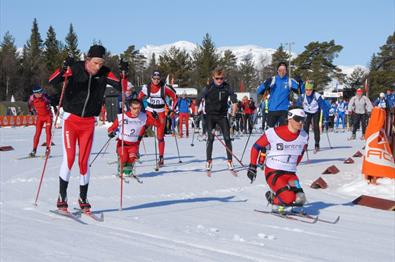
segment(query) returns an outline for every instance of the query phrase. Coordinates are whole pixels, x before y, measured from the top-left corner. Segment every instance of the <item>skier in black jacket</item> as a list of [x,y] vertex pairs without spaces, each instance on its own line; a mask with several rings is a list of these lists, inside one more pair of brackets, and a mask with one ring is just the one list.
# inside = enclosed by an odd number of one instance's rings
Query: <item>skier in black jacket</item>
[[[67,200],[67,189],[72,167],[74,163],[77,144],[78,140],[79,153],[79,157],[78,161],[80,170],[80,196],[78,201],[81,208],[88,213],[91,207],[87,199],[88,184],[90,175],[88,163],[94,136],[95,119],[94,117],[99,115],[103,101],[105,90],[108,83],[120,91],[121,87],[120,81],[115,76],[108,67],[104,66],[104,60],[105,48],[100,45],[92,45],[89,50],[85,61],[81,61],[74,63],[73,59],[69,58],[64,62],[63,68],[55,71],[52,75],[49,80],[51,84],[56,84],[64,81],[67,75],[67,84],[64,91],[63,104],[64,113],[62,126],[63,142],[63,161],[60,169],[59,178],[59,196],[57,202],[57,208],[66,212],[68,207]],[[128,64],[121,61],[120,68],[122,72],[128,72]]]
[[[212,74],[212,80],[201,92],[197,100],[199,105],[201,99],[205,99],[205,107],[208,135],[206,150],[206,155],[207,159],[206,168],[209,172],[212,167],[212,150],[214,138],[213,131],[217,125],[219,126],[223,135],[226,145],[231,152],[232,146],[230,136],[230,126],[227,118],[228,104],[228,100],[230,97],[232,104],[232,117],[235,116],[237,105],[237,97],[232,89],[224,80],[225,75],[223,70],[217,67]],[[227,149],[228,168],[233,171],[232,154]]]

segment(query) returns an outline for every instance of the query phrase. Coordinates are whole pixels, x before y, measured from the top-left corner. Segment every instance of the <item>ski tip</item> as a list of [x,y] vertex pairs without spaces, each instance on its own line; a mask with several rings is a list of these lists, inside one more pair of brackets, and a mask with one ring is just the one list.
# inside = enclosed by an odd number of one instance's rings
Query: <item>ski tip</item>
[[340,216],[338,216],[333,222],[333,224],[335,224],[339,222],[340,218]]

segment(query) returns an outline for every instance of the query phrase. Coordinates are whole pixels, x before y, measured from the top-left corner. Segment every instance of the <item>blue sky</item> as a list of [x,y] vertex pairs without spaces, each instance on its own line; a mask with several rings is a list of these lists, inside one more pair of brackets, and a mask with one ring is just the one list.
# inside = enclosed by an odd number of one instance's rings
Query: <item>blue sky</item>
[[193,1],[183,0],[146,0],[142,1],[124,0],[103,1],[73,0],[64,1],[34,0],[0,0],[0,27],[1,39],[7,30],[15,37],[17,47],[22,47],[30,36],[33,18],[37,18],[41,35],[44,40],[50,24],[54,27],[59,40],[63,41],[71,22],[78,36],[80,49],[85,52],[94,40],[99,40],[113,53],[120,53],[133,43],[138,49],[147,44],[161,45],[183,40],[200,43],[205,33],[209,33],[217,46],[253,44],[269,48],[277,48],[281,43],[294,42],[293,49],[299,54],[310,41],[328,41],[333,39],[344,48],[334,63],[341,65],[367,65],[372,54],[379,51],[379,47],[385,43],[387,37],[395,31],[395,0],[284,0],[280,1],[250,0],[197,0]]

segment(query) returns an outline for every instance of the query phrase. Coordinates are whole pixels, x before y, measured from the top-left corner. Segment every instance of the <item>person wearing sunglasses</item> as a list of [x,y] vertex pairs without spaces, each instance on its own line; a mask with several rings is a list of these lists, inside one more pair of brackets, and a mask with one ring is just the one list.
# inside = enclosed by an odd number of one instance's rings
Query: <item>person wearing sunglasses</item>
[[176,92],[171,86],[166,84],[162,80],[160,71],[154,70],[151,76],[151,82],[144,86],[138,95],[137,99],[141,101],[145,96],[147,103],[146,110],[148,115],[152,116],[153,112],[157,112],[158,117],[155,121],[154,125],[158,131],[156,132],[159,148],[159,159],[158,163],[160,167],[164,165],[164,155],[165,143],[164,139],[166,120],[165,107],[166,101],[166,97],[172,99],[172,107],[168,109],[170,114],[174,111],[174,107],[177,103],[177,99]]
[[[319,93],[314,91],[314,83],[311,81],[306,81],[305,86],[305,94],[302,94],[296,104],[302,106],[306,114],[306,119],[303,129],[308,135],[311,124],[314,133],[314,137],[315,143],[314,152],[317,153],[320,147],[319,142],[320,144],[320,131],[319,124],[320,120],[321,110],[328,110],[322,97]],[[329,115],[325,113],[322,115],[326,116]],[[324,119],[324,122],[329,120],[328,119]]]
[[303,109],[299,107],[290,107],[287,116],[289,124],[267,129],[263,135],[257,140],[251,149],[250,159],[250,163],[247,175],[252,184],[255,179],[257,172],[257,161],[261,151],[265,151],[264,166],[264,171],[267,183],[270,189],[265,195],[269,203],[272,204],[274,209],[280,211],[289,206],[303,206],[306,200],[303,190],[300,185],[298,176],[296,174],[297,165],[299,164],[307,147],[308,139],[308,135],[303,129],[303,125],[306,115]]
[[280,62],[277,67],[277,75],[267,79],[258,87],[257,92],[258,95],[263,94],[268,91],[270,95],[268,103],[267,127],[273,127],[277,125],[285,125],[287,117],[287,111],[290,104],[290,99],[289,99],[291,91],[296,92],[300,95],[304,92],[303,86],[299,84],[302,80],[289,79],[287,72],[287,64],[284,62]]
[[[158,116],[156,111],[149,115],[141,111],[142,105],[140,101],[134,98],[128,100],[128,110],[124,116],[124,120],[122,125],[122,115],[120,112],[112,125],[108,129],[108,136],[111,138],[117,136],[117,141],[116,150],[118,157],[118,174],[120,177],[120,165],[123,165],[123,175],[126,177],[135,175],[134,172],[134,165],[137,158],[138,158],[139,146],[146,129],[154,124],[155,120]],[[122,150],[122,139],[123,141],[123,153]],[[120,131],[124,129],[124,134]],[[124,123],[124,128],[121,127]]]
[[216,127],[218,125],[223,135],[226,146],[229,150],[225,150],[227,154],[227,165],[230,170],[233,170],[232,155],[232,147],[230,135],[230,125],[227,117],[228,107],[228,100],[230,99],[232,103],[231,108],[231,114],[234,118],[237,106],[237,97],[232,88],[224,81],[225,75],[225,71],[221,68],[216,68],[212,73],[211,77],[212,79],[210,83],[202,91],[196,100],[200,102],[203,98],[205,102],[206,121],[208,136],[206,150],[206,156],[207,160],[206,164],[206,168],[209,172],[212,168],[212,155],[214,136],[212,132]]

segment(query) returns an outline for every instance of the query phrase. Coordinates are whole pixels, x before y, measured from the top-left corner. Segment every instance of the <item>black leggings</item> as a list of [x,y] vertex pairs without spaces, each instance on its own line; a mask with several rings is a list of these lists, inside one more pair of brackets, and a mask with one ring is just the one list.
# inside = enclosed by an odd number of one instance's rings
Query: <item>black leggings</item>
[[366,114],[358,114],[354,113],[353,116],[353,127],[352,134],[356,134],[356,132],[359,127],[359,126],[361,122],[362,128],[362,135],[366,134],[365,133],[367,121],[366,122],[367,116]]
[[278,111],[269,111],[267,117],[267,123],[268,127],[275,127],[277,123],[279,126],[288,124],[287,123],[287,115],[288,111],[286,110],[282,110]]
[[303,128],[306,133],[309,134],[309,129],[311,123],[312,125],[313,130],[314,134],[315,144],[316,148],[318,146],[319,148],[320,136],[319,122],[320,118],[320,111],[319,111],[315,113],[306,113],[306,119],[304,124],[304,128]]
[[[213,132],[212,134],[213,128],[214,130],[217,124],[221,130],[226,145],[231,152],[232,150],[232,146],[230,136],[230,128],[228,120],[226,116],[216,115],[207,115],[207,125],[208,137],[206,147],[206,153],[207,161],[212,160],[212,153],[214,137]],[[232,160],[232,154],[225,149],[227,154],[227,158],[228,160]]]

